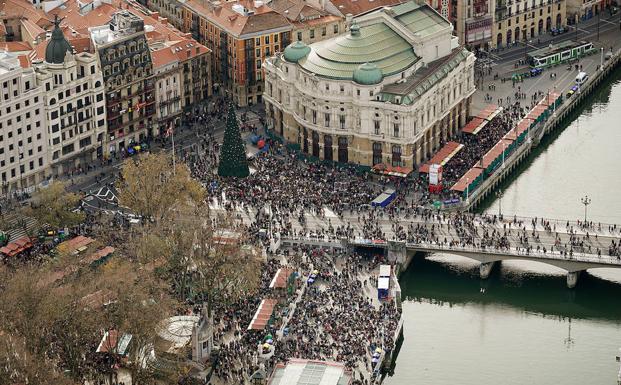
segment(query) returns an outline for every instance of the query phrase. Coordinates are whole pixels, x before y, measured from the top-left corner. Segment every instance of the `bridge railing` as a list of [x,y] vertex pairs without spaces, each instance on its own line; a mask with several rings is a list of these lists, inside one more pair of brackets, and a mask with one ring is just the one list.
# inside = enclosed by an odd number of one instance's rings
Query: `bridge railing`
[[543,249],[526,252],[525,250],[516,248],[483,248],[471,246],[449,246],[441,243],[429,242],[421,242],[417,243],[406,243],[406,247],[414,249],[421,249],[439,251],[473,253],[478,253],[492,255],[511,255],[523,257],[529,257],[541,259],[550,259],[577,262],[593,263],[615,265],[621,265],[621,258],[607,255],[599,256],[592,254],[578,252],[574,252],[573,255],[562,254],[558,251],[553,251],[547,250],[544,254]]
[[[477,253],[489,255],[508,255],[538,259],[547,259],[578,262],[603,264],[621,266],[621,258],[607,255],[598,256],[594,254],[579,252],[575,252],[571,255],[557,251],[532,249],[528,252],[521,248],[514,247],[504,248],[466,246],[456,245],[450,246],[443,243],[431,242],[406,242],[406,247],[412,249],[421,249],[425,251]],[[343,243],[341,238],[331,236],[315,237],[286,236],[281,238],[282,244],[287,245],[298,243],[328,247],[343,248]],[[366,247],[377,247],[384,248],[388,247],[388,241],[383,241],[374,243],[368,240],[359,238],[347,242],[352,245]]]

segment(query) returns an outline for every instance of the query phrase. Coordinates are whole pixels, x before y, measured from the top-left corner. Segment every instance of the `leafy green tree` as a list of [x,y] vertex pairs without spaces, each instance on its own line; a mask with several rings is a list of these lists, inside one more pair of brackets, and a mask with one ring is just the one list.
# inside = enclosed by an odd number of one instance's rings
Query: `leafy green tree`
[[231,103],[229,108],[224,136],[224,140],[220,152],[220,156],[218,170],[218,175],[225,177],[234,177],[243,178],[249,176],[249,169],[246,155],[245,146],[243,142],[233,104]]

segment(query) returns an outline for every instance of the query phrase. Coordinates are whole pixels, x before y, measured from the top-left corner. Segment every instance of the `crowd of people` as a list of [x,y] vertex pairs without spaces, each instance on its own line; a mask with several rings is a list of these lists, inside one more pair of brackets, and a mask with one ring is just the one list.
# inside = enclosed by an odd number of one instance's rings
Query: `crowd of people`
[[[379,350],[389,352],[394,349],[394,339],[400,313],[392,299],[381,303],[373,298],[376,282],[375,276],[381,257],[368,256],[342,251],[331,251],[310,247],[287,249],[281,254],[271,256],[261,271],[261,284],[257,293],[236,303],[214,309],[214,343],[219,346],[218,363],[212,383],[232,383],[241,384],[250,383],[251,375],[259,369],[270,371],[275,364],[295,358],[343,362],[352,372],[357,384],[370,384],[376,364],[372,357]],[[283,304],[276,307],[275,321],[264,330],[248,330],[248,326],[262,299],[273,298],[275,294],[269,285],[277,270],[284,266],[299,273],[294,292],[289,294]],[[260,354],[267,335],[275,339],[273,353],[265,358]],[[319,271],[317,279],[313,284],[307,284],[306,280],[312,271]]]
[[443,166],[443,181],[445,186],[449,189],[471,168],[482,161],[484,155],[505,135],[512,129],[524,114],[519,102],[517,102],[509,108],[505,109],[491,120],[476,134],[472,134],[462,133],[459,142],[465,146]]

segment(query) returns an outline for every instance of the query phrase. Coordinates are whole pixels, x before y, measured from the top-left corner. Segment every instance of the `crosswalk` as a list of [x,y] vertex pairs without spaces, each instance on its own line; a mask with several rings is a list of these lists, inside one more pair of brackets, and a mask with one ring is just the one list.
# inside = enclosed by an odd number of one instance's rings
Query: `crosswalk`
[[6,227],[10,229],[6,231],[9,236],[9,241],[13,241],[19,238],[27,235],[33,231],[36,227],[37,223],[35,219],[30,217],[19,216],[15,214],[7,214],[4,220],[6,224]]

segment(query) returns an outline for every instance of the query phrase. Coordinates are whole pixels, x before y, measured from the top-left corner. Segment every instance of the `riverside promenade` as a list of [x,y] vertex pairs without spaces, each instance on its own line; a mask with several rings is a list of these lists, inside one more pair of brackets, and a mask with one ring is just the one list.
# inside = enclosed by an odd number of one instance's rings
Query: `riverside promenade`
[[[545,136],[575,117],[575,111],[580,108],[583,102],[621,63],[621,31],[614,29],[602,34],[599,41],[593,41],[597,51],[592,55],[582,58],[579,62],[571,64],[571,70],[566,64],[548,68],[539,76],[525,79],[514,84],[511,80],[502,82],[501,78],[510,78],[512,74],[524,72],[527,67],[515,68],[512,62],[492,67],[491,74],[484,76],[477,84],[478,89],[473,98],[472,112],[474,116],[490,103],[496,103],[499,99],[504,100],[519,91],[526,94],[527,98],[536,93],[542,95],[535,101],[540,101],[550,94],[559,94],[564,100],[546,120],[529,130],[527,140],[516,148],[510,155],[505,157],[502,167],[498,167],[491,173],[474,189],[470,189],[465,193],[460,202],[443,208],[453,210],[473,210],[495,191],[499,184],[513,173],[516,168],[529,157],[532,151],[539,146]],[[573,96],[567,98],[567,92],[575,83],[575,78],[580,69],[589,75],[589,78]],[[604,59],[609,51],[614,55],[608,60]]]

